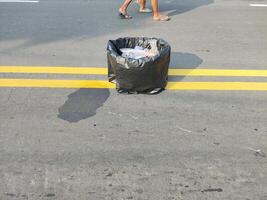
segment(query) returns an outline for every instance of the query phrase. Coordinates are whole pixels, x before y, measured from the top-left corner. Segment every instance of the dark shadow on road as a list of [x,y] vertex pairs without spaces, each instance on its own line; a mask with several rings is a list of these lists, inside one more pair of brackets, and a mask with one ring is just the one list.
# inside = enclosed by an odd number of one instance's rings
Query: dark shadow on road
[[[173,52],[171,53],[171,57],[170,68],[173,69],[191,69],[193,70],[199,66],[203,61],[201,58],[194,54],[182,52]],[[179,81],[183,79],[185,77],[181,76],[179,77],[169,76],[168,79],[170,81]]]
[[203,61],[201,58],[194,54],[183,52],[172,52],[171,55],[171,59],[170,66],[171,68],[184,69],[190,69],[198,67]]
[[62,106],[57,110],[59,111],[58,118],[65,120],[71,123],[75,122],[79,122],[79,121],[93,116],[96,114],[96,110],[104,105],[105,101],[107,100],[110,95],[110,93],[108,89],[79,89],[73,93],[69,95],[68,94],[68,99],[66,101],[63,106]]
[[173,16],[181,14],[189,11],[202,6],[207,5],[214,3],[214,0],[169,0],[165,4],[163,0],[160,4],[160,10],[165,12],[166,11],[167,11],[169,16]]
[[[140,29],[144,25],[148,25],[144,18],[151,18],[151,14],[138,14],[138,5],[130,5],[129,12],[134,16],[141,16],[130,20],[120,20],[118,17],[118,8],[123,1],[113,0],[63,0],[44,0],[37,4],[33,5],[25,4],[1,4],[0,11],[0,25],[1,29],[0,34],[0,41],[19,40],[24,40],[21,45],[13,48],[23,48],[45,43],[47,43],[74,38],[87,38],[119,33],[124,30]],[[171,11],[168,13],[172,16],[180,14],[214,2],[214,0],[170,0],[165,2],[163,1],[160,2],[160,7],[162,11]]]

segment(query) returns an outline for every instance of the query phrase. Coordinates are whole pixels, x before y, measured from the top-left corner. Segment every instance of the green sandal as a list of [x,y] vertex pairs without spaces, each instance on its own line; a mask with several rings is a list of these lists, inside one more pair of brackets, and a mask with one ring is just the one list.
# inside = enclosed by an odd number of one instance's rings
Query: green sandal
[[139,12],[142,13],[152,13],[152,10],[148,8],[144,8],[146,9],[140,9]]

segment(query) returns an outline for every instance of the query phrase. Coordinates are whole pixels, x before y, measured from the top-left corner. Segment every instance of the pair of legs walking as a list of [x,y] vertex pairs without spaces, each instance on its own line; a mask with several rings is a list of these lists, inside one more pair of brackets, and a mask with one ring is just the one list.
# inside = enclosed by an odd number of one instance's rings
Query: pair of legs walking
[[[151,0],[151,4],[153,13],[153,19],[159,21],[166,21],[170,19],[168,16],[164,15],[162,15],[159,11],[158,0]],[[126,18],[124,19],[128,19],[133,18],[127,14],[127,9],[129,5],[132,1],[133,0],[125,0],[121,7],[119,8],[120,16]],[[140,12],[151,12],[150,10],[146,8],[146,0],[137,0],[137,1],[140,6]]]

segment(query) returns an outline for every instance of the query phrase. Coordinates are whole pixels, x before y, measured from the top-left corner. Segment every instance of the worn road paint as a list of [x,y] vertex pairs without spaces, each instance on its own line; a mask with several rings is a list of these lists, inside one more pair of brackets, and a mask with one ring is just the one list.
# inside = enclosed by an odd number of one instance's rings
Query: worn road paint
[[33,0],[34,1],[28,0],[20,0],[22,1],[18,0],[0,0],[0,3],[39,3],[39,1],[35,1]]
[[251,7],[267,7],[267,4],[250,4]]

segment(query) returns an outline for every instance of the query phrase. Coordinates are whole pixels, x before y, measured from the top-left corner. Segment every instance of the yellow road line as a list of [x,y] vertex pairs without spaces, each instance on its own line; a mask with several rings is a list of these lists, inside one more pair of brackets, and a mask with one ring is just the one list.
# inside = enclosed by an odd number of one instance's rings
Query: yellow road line
[[0,73],[37,73],[44,74],[42,73],[49,74],[92,74],[107,75],[107,70],[106,68],[90,67],[91,68],[83,67],[56,67],[38,66],[0,66]]
[[32,87],[51,88],[115,88],[115,84],[113,84],[107,81],[97,80],[55,80],[35,79],[0,79],[0,87]]
[[[109,88],[114,89],[116,85],[108,82],[109,81],[97,80],[57,80],[35,79],[0,79],[0,87],[29,87],[52,88]],[[166,89],[171,90],[241,90],[262,91],[267,91],[267,82],[169,82]]]
[[169,82],[166,89],[173,90],[228,90],[253,91],[267,91],[267,82]]
[[[50,74],[83,74],[87,75],[91,74],[102,75],[107,75],[107,70],[106,68],[94,67],[60,67],[38,66],[0,66],[0,73],[38,73],[43,74],[41,73]],[[267,70],[236,70],[216,69],[169,69],[169,75],[172,76],[238,76],[243,77],[241,76],[262,77],[267,77]]]
[[267,70],[235,70],[217,69],[169,69],[169,75],[172,76],[236,76],[243,77],[241,76],[262,77],[267,77]]

